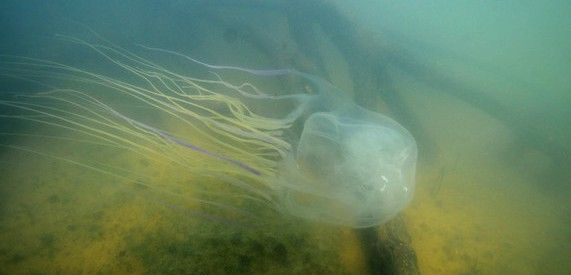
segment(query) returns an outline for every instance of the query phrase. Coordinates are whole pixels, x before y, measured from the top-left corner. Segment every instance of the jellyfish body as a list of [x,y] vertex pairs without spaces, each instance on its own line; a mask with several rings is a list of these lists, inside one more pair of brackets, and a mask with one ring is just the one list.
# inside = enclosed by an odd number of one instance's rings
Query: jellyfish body
[[[151,48],[146,49],[193,63],[212,71],[214,79],[196,78],[175,72],[114,45],[91,44],[77,39],[67,38],[72,42],[87,46],[129,76],[124,78],[91,72],[52,61],[24,58],[3,61],[3,74],[34,81],[39,77],[64,78],[79,85],[75,88],[55,87],[49,92],[27,96],[32,101],[18,100],[1,100],[1,105],[17,108],[33,115],[18,115],[19,118],[67,129],[95,138],[107,144],[143,155],[160,155],[192,172],[218,175],[242,193],[244,198],[264,202],[278,211],[307,219],[354,227],[374,226],[385,222],[403,209],[412,198],[417,150],[414,139],[407,130],[386,116],[359,107],[344,93],[329,83],[317,77],[293,70],[254,70],[236,67],[210,65],[175,52]],[[127,96],[185,127],[193,128],[196,135],[209,142],[205,145],[196,144],[193,137],[181,136],[146,122],[134,119],[86,88],[86,84]],[[301,88],[284,94],[272,94],[264,92],[247,82],[237,85],[224,81],[220,75],[226,71],[241,72],[256,78],[286,77],[296,79],[311,87],[309,91]],[[67,104],[66,108],[55,107],[45,101]],[[212,161],[195,161],[200,155]]]
[[308,109],[315,108],[303,122],[303,129],[294,147],[280,164],[275,180],[280,188],[280,198],[287,213],[309,219],[355,227],[367,227],[381,224],[393,217],[404,208],[412,198],[415,182],[415,167],[417,155],[416,143],[408,131],[394,121],[380,114],[366,110],[358,106],[345,95],[330,84],[322,80],[314,80],[314,84],[319,85],[319,92],[311,100],[316,103],[305,105]]

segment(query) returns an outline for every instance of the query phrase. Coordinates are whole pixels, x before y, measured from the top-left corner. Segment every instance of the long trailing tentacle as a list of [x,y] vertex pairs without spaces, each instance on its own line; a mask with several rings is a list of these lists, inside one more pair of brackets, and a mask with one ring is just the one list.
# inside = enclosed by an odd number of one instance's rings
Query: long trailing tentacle
[[[25,57],[0,56],[0,75],[16,78],[49,87],[52,91],[22,96],[31,100],[0,100],[0,104],[21,110],[35,115],[2,115],[6,117],[21,119],[58,127],[94,138],[103,144],[131,151],[143,156],[161,156],[192,171],[218,175],[230,182],[237,188],[246,191],[242,196],[252,200],[260,200],[275,206],[268,182],[262,178],[274,175],[278,158],[286,155],[292,146],[281,137],[282,131],[289,128],[298,115],[307,98],[298,95],[270,96],[248,83],[237,85],[224,81],[219,74],[214,74],[216,79],[199,79],[176,73],[114,45],[100,45],[66,37],[69,41],[86,46],[128,74],[136,78],[137,82],[117,78],[52,61]],[[192,129],[215,148],[219,146],[217,152],[200,147],[180,136],[130,117],[97,98],[97,93],[83,88],[76,89],[60,88],[44,79],[50,79],[100,87],[134,98],[148,107]],[[285,118],[269,118],[254,112],[240,97],[268,100],[292,99],[298,104],[297,109]],[[181,147],[227,163],[235,168],[206,165],[192,161],[193,156],[181,149]],[[268,76],[288,73],[284,70],[259,74]],[[53,107],[46,101],[66,105],[62,107]],[[30,151],[24,147],[13,146],[9,148]],[[220,93],[217,89],[226,89],[232,93]],[[87,167],[85,164],[66,161]],[[98,172],[101,168],[91,167]],[[223,110],[216,106],[226,106]]]

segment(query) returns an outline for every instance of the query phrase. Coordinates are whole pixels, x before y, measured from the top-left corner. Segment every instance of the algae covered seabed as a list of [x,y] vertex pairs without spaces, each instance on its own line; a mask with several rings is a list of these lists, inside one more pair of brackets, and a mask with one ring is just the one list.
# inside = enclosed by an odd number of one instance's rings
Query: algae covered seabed
[[[351,231],[344,229],[324,228],[291,221],[281,221],[278,227],[256,228],[230,221],[213,221],[203,215],[190,203],[176,201],[170,196],[160,197],[155,193],[128,180],[118,179],[53,160],[17,153],[2,155],[2,218],[0,254],[2,272],[9,273],[53,274],[102,273],[148,273],[152,274],[187,273],[261,273],[274,272],[286,274],[292,270],[297,273],[308,272],[330,273],[342,270],[342,265],[359,264],[354,253],[358,253],[355,242],[345,242],[341,239],[352,239]],[[51,148],[65,153],[70,158],[79,155],[89,155],[104,159],[113,159],[133,171],[151,170],[149,177],[156,177],[158,183],[171,184],[176,181],[189,181],[194,179],[186,172],[169,169],[170,164],[138,159],[133,156],[112,153],[102,154],[100,150],[92,150],[67,144],[50,143]]]
[[[446,106],[441,113],[432,113],[442,124],[434,127],[434,135],[440,146],[447,146],[437,162],[420,168],[417,196],[405,214],[421,272],[428,274],[564,274],[571,268],[567,260],[570,252],[564,244],[569,241],[569,221],[565,217],[569,214],[568,187],[561,186],[561,179],[549,174],[550,158],[532,148],[513,148],[513,134],[504,126],[492,118],[454,102],[443,101],[439,103]],[[457,111],[458,117],[449,117],[446,112]],[[517,157],[509,156],[511,150],[517,150]]]
[[[383,36],[383,32],[363,33],[358,18],[366,18],[363,10],[334,12],[327,1],[314,1],[323,5],[303,5],[293,0],[303,12],[286,6],[247,1],[225,7],[226,1],[197,13],[181,2],[159,7],[126,0],[116,5],[75,4],[20,6],[12,3],[2,10],[6,26],[2,50],[14,54],[39,56],[97,69],[100,59],[85,60],[68,45],[53,44],[53,32],[94,38],[83,23],[115,42],[130,49],[142,44],[180,51],[216,64],[262,68],[291,67],[327,78],[368,108],[389,115],[411,130],[420,145],[415,198],[402,215],[420,274],[565,274],[571,272],[570,251],[571,236],[568,139],[571,135],[566,116],[569,86],[545,86],[542,92],[505,78],[512,71],[492,71],[464,55],[426,53],[396,36]],[[245,203],[226,195],[219,197],[215,193],[225,188],[217,180],[185,170],[166,159],[150,158],[92,143],[78,142],[86,137],[66,135],[64,140],[57,129],[30,124],[10,118],[0,118],[0,274],[339,274],[365,274],[371,271],[363,243],[355,229],[305,221]],[[193,186],[206,186],[206,199],[223,202],[227,199],[245,213],[226,214],[203,209]],[[515,73],[542,66],[551,69],[540,54],[523,50],[531,63],[512,67]],[[160,116],[154,125],[193,137]],[[12,82],[2,82],[2,100],[19,91]],[[62,20],[57,15],[72,8],[82,22]],[[559,73],[545,69],[533,82],[544,83]],[[182,67],[179,61],[172,61],[173,68]],[[341,28],[351,22],[356,28]],[[13,114],[1,108],[3,116]],[[130,107],[134,102],[119,102]],[[208,141],[192,140],[199,145]]]
[[[214,221],[198,212],[192,202],[157,194],[126,179],[119,179],[75,165],[25,152],[5,151],[1,157],[2,190],[0,240],[0,259],[2,272],[10,274],[19,273],[148,273],[225,272],[258,273],[331,273],[362,274],[367,270],[359,242],[351,229],[311,223],[285,218],[263,228],[250,228],[245,224],[222,220]],[[510,143],[510,132],[493,120],[477,112],[466,112],[455,130],[440,129],[436,134],[449,148],[438,162],[420,166],[416,197],[404,215],[421,272],[427,274],[471,274],[508,273],[529,274],[543,273],[560,274],[569,268],[567,260],[568,223],[562,215],[567,209],[566,195],[542,189],[537,180],[542,178],[541,171],[530,169],[515,170],[499,155],[500,149]],[[100,160],[145,174],[160,184],[198,180],[186,171],[172,169],[167,162],[142,159],[138,156],[58,141],[46,141],[42,144],[30,144],[53,150],[72,159]],[[547,159],[541,154],[530,149],[517,161],[523,164],[534,163],[533,167],[543,167]],[[481,148],[497,147],[497,155]],[[449,118],[450,125],[460,118]],[[475,135],[468,145],[464,140]]]

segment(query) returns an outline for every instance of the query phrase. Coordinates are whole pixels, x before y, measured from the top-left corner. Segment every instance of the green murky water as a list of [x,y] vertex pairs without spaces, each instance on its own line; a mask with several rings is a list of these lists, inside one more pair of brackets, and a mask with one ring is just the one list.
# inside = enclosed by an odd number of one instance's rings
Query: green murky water
[[[79,1],[31,2],[7,1],[1,5],[1,100],[19,100],[18,95],[48,90],[45,86],[24,81],[4,55],[36,57],[60,62],[128,81],[132,79],[88,49],[62,40],[56,33],[97,42],[90,28],[111,42],[149,58],[156,57],[167,67],[190,74],[195,73],[179,58],[165,58],[142,49],[138,44],[176,51],[214,64],[237,65],[252,68],[293,68],[328,79],[364,107],[388,115],[409,129],[419,144],[415,197],[402,215],[420,274],[565,274],[571,272],[567,243],[571,242],[569,141],[571,137],[568,52],[571,45],[568,4],[504,1],[496,3],[415,2],[317,1],[237,1],[144,3],[136,0],[117,3]],[[143,273],[152,274],[358,274],[375,273],[355,229],[286,216],[239,196],[219,178],[177,165],[172,159],[115,148],[95,138],[16,117],[22,112],[3,104],[0,113],[0,273],[13,274]],[[94,87],[87,89],[134,117],[184,137],[199,137],[196,132],[156,111],[147,110],[131,99]],[[257,86],[278,95],[293,86],[310,93],[312,88],[283,80],[258,79]],[[191,160],[219,169],[232,169],[197,153]],[[55,77],[50,84],[66,87],[91,86]],[[207,207],[196,198],[220,203],[233,209]],[[208,140],[197,138],[195,143],[215,151],[218,148]],[[223,76],[239,84],[240,76],[230,73]]]

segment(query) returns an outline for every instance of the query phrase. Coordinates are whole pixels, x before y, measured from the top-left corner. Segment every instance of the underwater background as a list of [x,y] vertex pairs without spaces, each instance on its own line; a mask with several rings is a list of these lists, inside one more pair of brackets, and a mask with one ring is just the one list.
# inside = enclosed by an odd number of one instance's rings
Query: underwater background
[[[44,91],[42,86],[20,80],[5,59],[9,56],[21,56],[55,61],[125,80],[129,77],[94,53],[61,38],[69,36],[92,41],[104,40],[138,53],[152,55],[138,45],[175,51],[212,64],[261,69],[294,69],[324,78],[348,94],[358,105],[391,117],[410,131],[418,145],[416,188],[412,202],[397,218],[366,233],[357,229],[291,217],[235,198],[217,178],[194,172],[172,164],[168,158],[147,158],[105,145],[77,142],[77,136],[53,137],[61,135],[61,129],[17,119],[19,110],[0,104],[0,274],[364,274],[571,274],[571,208],[571,143],[571,81],[568,74],[571,70],[571,5],[566,1],[539,2],[535,1],[357,1],[2,1],[0,8],[0,92],[2,102],[18,99],[18,95]],[[180,136],[194,136],[194,132],[160,114],[143,109],[129,98],[101,92],[102,96],[135,118],[158,125]],[[389,269],[378,263],[364,236],[372,231],[378,246],[396,249],[402,245],[411,264]],[[227,214],[204,208],[196,203],[196,185],[203,186],[202,196],[247,212]],[[170,68],[192,74],[196,71],[180,59],[154,55]],[[292,84],[258,78],[258,87],[279,92]],[[227,169],[223,165],[197,154],[196,161]],[[217,149],[207,140],[193,140],[204,148]],[[230,73],[227,79],[240,79]]]

